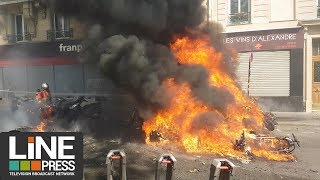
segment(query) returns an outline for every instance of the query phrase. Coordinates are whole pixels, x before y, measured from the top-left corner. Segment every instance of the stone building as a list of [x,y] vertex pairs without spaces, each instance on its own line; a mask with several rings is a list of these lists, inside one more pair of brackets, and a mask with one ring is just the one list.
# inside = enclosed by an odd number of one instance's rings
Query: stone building
[[[249,92],[250,96],[254,96],[258,98],[261,104],[273,111],[307,111],[318,110],[320,106],[320,69],[319,42],[320,34],[319,27],[320,23],[319,14],[319,0],[266,0],[262,1],[252,0],[208,0],[208,9],[209,21],[219,22],[224,28],[225,37],[224,41],[227,46],[238,51],[240,64],[238,71],[239,81],[245,91]],[[250,59],[251,71],[250,82],[248,91],[248,72]]]

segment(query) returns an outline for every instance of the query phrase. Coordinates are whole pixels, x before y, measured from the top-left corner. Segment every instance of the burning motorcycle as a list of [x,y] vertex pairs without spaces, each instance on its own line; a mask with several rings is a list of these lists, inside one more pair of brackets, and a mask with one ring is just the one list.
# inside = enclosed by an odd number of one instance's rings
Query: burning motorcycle
[[33,118],[40,118],[40,123],[35,127],[19,127],[15,130],[25,132],[37,132],[52,131],[55,124],[59,124],[62,127],[68,128],[71,124],[77,121],[81,116],[87,119],[91,119],[98,118],[102,111],[100,102],[85,104],[83,103],[88,101],[82,96],[75,98],[72,100],[62,97],[55,97],[52,104],[39,103],[32,99],[24,100],[29,103],[25,107],[21,106],[28,115]]
[[294,151],[296,147],[296,145],[300,147],[300,142],[292,132],[292,138],[288,136],[270,136],[261,134],[257,134],[253,131],[249,132],[247,137],[246,139],[245,134],[244,130],[239,139],[237,139],[234,143],[234,149],[236,150],[243,151],[247,154],[246,155],[253,159],[254,155],[251,151],[251,150],[250,146],[248,146],[249,142],[251,143],[250,145],[257,147],[265,149],[270,149],[270,151],[275,151],[281,153],[290,153]]

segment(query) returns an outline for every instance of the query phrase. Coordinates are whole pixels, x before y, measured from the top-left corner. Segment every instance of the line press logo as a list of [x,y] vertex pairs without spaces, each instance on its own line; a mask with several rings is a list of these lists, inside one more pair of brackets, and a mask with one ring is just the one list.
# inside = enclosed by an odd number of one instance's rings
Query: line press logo
[[0,143],[5,146],[0,149],[0,177],[7,180],[16,179],[28,180],[29,179],[58,179],[78,180],[82,179],[83,171],[83,161],[82,163],[83,155],[83,138],[81,133],[24,133],[0,133]]

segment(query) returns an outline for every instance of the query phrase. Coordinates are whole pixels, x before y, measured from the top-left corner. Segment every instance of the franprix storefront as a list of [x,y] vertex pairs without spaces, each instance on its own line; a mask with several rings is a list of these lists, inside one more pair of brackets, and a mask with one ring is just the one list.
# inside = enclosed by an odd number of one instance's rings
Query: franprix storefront
[[239,83],[244,91],[253,97],[255,97],[265,110],[283,112],[300,112],[305,111],[305,106],[303,94],[303,63],[304,55],[303,51],[304,43],[304,33],[302,28],[292,28],[288,29],[270,30],[230,33],[226,33],[224,40],[225,45],[237,51],[238,53],[239,66],[237,72]]
[[[18,92],[17,95],[26,95],[30,92],[35,92],[37,88],[40,88],[42,82],[48,82],[52,92],[58,94],[69,94],[73,93],[99,95],[114,91],[113,87],[109,80],[105,79],[95,64],[80,64],[77,57],[82,46],[80,41],[74,40],[67,40],[65,41],[49,42],[27,43],[0,46],[0,90],[6,90],[10,89]],[[0,94],[4,97],[4,92]]]

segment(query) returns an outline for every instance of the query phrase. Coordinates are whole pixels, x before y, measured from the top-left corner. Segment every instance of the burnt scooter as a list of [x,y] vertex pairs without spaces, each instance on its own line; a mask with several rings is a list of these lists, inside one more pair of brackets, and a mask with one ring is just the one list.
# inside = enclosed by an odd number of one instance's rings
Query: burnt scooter
[[85,98],[82,96],[80,96],[75,99],[71,101],[69,101],[65,98],[61,97],[57,97],[55,103],[54,102],[55,115],[55,119],[60,123],[63,125],[68,125],[77,120],[78,116],[81,114],[82,106],[81,108],[81,103],[85,101]]
[[55,119],[62,125],[67,127],[77,121],[79,117],[83,117],[89,120],[93,121],[99,118],[101,114],[102,110],[101,106],[102,107],[100,102],[97,102],[85,104],[87,101],[84,96],[80,96],[75,99],[71,101],[70,101],[65,98],[60,97],[56,98],[55,107]]
[[[24,103],[28,102],[30,104],[25,107],[20,107],[25,109],[23,110],[28,113],[31,118],[37,118],[39,113],[41,121],[48,119],[52,120],[48,124],[43,130],[47,130],[52,128],[51,125],[58,124],[62,127],[68,128],[82,116],[86,118],[91,120],[100,117],[101,107],[99,108],[100,103],[92,103],[83,105],[86,100],[83,96],[79,96],[72,100],[68,98],[60,97],[53,97],[53,104],[49,106],[37,103],[34,99],[28,99],[23,101]],[[37,127],[26,127],[22,126],[24,127],[19,127],[15,130],[23,132],[36,132],[38,131]]]
[[246,138],[244,130],[239,139],[238,139],[233,143],[235,151],[236,150],[243,151],[250,159],[254,158],[254,154],[247,147],[247,138],[251,139],[254,144],[252,145],[262,147],[266,147],[270,148],[271,151],[275,151],[281,153],[291,153],[295,150],[296,146],[296,145],[300,147],[300,142],[292,132],[292,138],[288,136],[270,136],[261,134],[257,134],[253,131],[251,131],[247,134]]

